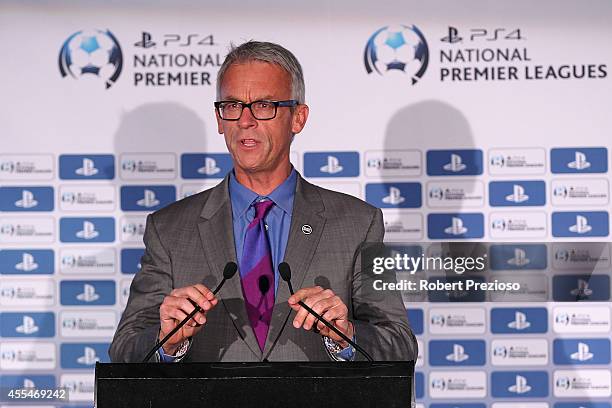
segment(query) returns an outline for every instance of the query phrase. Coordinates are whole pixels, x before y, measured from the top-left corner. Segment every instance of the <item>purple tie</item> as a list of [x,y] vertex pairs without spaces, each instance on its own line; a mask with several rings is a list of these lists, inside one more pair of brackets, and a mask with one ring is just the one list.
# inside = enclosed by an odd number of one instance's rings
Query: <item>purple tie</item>
[[274,204],[272,200],[267,200],[254,203],[256,214],[252,222],[248,225],[245,237],[240,269],[242,289],[246,304],[247,314],[261,350],[263,351],[271,320],[275,297],[275,277],[273,269],[271,251],[263,219]]

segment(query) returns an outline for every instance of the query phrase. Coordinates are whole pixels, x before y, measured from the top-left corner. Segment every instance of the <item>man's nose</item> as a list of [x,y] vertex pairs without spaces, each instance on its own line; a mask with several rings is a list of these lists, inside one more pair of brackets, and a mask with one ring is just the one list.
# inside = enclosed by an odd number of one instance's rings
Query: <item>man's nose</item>
[[257,120],[253,115],[251,111],[248,107],[245,107],[242,112],[241,116],[238,121],[238,126],[243,129],[246,129],[257,126]]

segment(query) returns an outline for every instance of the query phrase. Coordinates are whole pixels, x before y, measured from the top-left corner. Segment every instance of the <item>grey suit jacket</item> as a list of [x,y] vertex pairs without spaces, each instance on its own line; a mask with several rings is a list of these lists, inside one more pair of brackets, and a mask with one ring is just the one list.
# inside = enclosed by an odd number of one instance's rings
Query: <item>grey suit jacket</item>
[[[350,319],[354,322],[356,341],[376,360],[416,360],[417,352],[416,340],[407,322],[406,312],[399,294],[388,292],[376,294],[366,288],[370,283],[362,276],[359,249],[363,242],[382,241],[384,230],[381,211],[356,198],[313,185],[298,176],[290,231],[284,259],[292,268],[292,285],[297,288],[319,285],[333,290],[348,306]],[[112,362],[140,362],[149,349],[155,345],[159,328],[159,308],[164,297],[174,288],[201,283],[212,289],[221,281],[224,265],[229,261],[236,261],[231,206],[227,176],[220,184],[211,189],[179,201],[148,216],[144,239],[146,250],[141,262],[142,268],[135,276],[131,285],[129,299],[110,348]],[[292,318],[295,314],[288,306],[289,289],[284,282],[279,282],[269,333],[263,352],[259,348],[244,306],[240,278],[237,273],[217,295],[222,301],[207,314],[207,323],[194,338],[188,353],[182,361],[194,362],[241,361],[330,361],[329,356],[319,334],[292,327]],[[301,227],[307,224],[312,228],[312,234],[305,234]],[[358,353],[355,359],[364,359]]]

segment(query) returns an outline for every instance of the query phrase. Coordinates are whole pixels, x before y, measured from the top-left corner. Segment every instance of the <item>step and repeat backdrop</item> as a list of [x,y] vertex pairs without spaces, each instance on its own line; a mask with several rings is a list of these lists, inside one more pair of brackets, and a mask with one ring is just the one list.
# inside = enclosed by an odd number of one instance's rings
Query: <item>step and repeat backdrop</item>
[[[498,253],[509,255],[504,268],[517,276],[530,277],[549,267],[564,278],[533,280],[526,292],[511,302],[430,303],[406,302],[408,315],[419,342],[415,393],[419,406],[435,408],[611,408],[610,250],[592,255],[587,243],[610,241],[610,147],[612,139],[612,47],[612,3],[567,1],[387,1],[316,1],[304,3],[155,1],[151,2],[1,2],[0,7],[0,188],[0,387],[69,387],[73,402],[56,406],[92,406],[94,362],[109,362],[107,351],[143,252],[142,238],[146,214],[217,184],[233,166],[214,119],[216,75],[230,44],[252,39],[277,42],[293,51],[303,65],[310,116],[305,130],[294,138],[291,162],[312,183],[359,197],[384,210],[387,241],[414,242],[463,240],[499,242]],[[519,244],[549,242],[549,246]],[[563,302],[570,296],[581,302]]]

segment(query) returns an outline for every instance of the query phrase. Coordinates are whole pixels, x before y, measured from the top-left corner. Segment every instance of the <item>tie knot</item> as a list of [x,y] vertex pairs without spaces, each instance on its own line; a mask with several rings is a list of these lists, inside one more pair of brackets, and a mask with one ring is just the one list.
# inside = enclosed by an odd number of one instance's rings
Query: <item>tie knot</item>
[[263,219],[266,215],[267,213],[274,204],[275,203],[271,200],[267,200],[263,201],[255,202],[254,206],[256,211],[255,219]]

